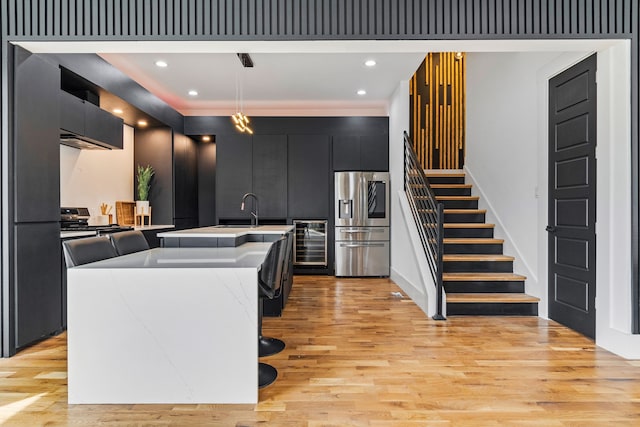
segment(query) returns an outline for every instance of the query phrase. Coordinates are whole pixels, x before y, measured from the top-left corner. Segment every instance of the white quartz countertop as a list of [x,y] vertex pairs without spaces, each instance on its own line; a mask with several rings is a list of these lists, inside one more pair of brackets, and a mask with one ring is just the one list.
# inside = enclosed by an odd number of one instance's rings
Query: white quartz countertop
[[245,235],[272,234],[284,234],[294,229],[293,225],[263,225],[258,227],[218,226],[203,227],[183,230],[158,233],[157,236],[161,238],[201,237],[205,238],[237,238]]
[[144,231],[149,230],[164,229],[175,228],[175,225],[170,225],[172,224],[167,225],[163,225],[159,224],[161,225],[152,225],[138,226],[134,226],[134,230]]
[[263,262],[272,243],[252,242],[236,247],[194,248],[156,248],[79,266],[73,268],[84,269],[140,269],[175,268],[217,268],[221,269],[240,268],[258,268]]

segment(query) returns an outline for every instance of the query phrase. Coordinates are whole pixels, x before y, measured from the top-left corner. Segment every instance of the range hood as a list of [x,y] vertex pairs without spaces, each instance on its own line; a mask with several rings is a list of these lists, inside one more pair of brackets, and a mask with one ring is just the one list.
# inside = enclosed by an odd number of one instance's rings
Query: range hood
[[81,149],[90,149],[107,150],[111,149],[107,146],[104,146],[102,142],[93,139],[86,136],[82,136],[71,133],[60,133],[60,143],[67,146],[76,148]]

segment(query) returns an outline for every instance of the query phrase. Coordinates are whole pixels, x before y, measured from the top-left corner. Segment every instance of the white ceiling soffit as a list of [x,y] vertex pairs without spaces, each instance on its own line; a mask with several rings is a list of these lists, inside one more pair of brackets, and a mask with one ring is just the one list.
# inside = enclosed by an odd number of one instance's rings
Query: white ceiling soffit
[[[251,116],[317,116],[388,115],[389,100],[399,83],[410,78],[428,52],[443,51],[483,52],[582,51],[597,50],[611,45],[611,40],[427,41],[360,41],[220,42],[202,41],[180,42],[19,42],[21,46],[35,53],[97,53],[107,61],[184,115],[231,115],[237,110],[238,99],[237,90],[242,89],[243,112]],[[254,63],[254,68],[243,68],[236,56],[237,51],[250,53]],[[366,59],[374,59],[377,66],[370,68],[364,65]],[[168,66],[162,69],[154,64],[158,60],[166,61]],[[355,93],[362,88],[368,93],[362,96]],[[189,96],[189,90],[197,90],[198,96]]]

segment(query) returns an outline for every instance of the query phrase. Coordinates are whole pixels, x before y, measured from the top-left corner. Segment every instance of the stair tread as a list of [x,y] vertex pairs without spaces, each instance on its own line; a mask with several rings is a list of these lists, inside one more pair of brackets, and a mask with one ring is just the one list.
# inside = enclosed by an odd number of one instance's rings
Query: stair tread
[[444,238],[443,240],[445,244],[503,244],[505,239],[487,238],[468,238]]
[[469,196],[451,195],[453,196],[446,195],[442,195],[440,196],[435,196],[436,200],[468,200],[470,201],[479,200],[479,196]]
[[485,213],[486,215],[486,209],[444,209],[444,213],[447,214],[457,213],[464,214],[481,214]]
[[513,273],[491,273],[469,272],[465,272],[461,273],[443,273],[443,281],[480,281],[484,282],[493,281],[522,281],[526,280],[526,276]]
[[456,170],[443,170],[429,169],[425,169],[424,172],[427,177],[465,177],[465,172]]
[[443,256],[443,261],[447,262],[456,261],[466,262],[469,261],[513,261],[515,258],[512,256],[503,255],[499,254],[448,254]]
[[540,301],[540,299],[523,293],[447,293],[447,303],[536,303]]
[[459,228],[463,229],[467,228],[471,229],[476,228],[495,228],[495,224],[487,223],[445,223],[443,228]]

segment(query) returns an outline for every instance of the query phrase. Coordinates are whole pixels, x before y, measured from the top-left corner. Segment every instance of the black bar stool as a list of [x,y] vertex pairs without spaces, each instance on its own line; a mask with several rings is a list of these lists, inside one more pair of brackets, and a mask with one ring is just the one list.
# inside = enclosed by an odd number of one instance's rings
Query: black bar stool
[[113,233],[109,235],[110,240],[118,255],[124,255],[149,249],[148,242],[141,231],[122,231],[124,232]]
[[65,260],[68,269],[69,268],[118,256],[115,249],[110,242],[109,237],[90,237],[80,239],[68,240],[62,241]]
[[[259,356],[262,357],[278,353],[285,348],[285,343],[277,338],[263,337],[262,332],[263,302],[265,298],[273,299],[278,295],[281,288],[283,267],[286,245],[286,238],[282,237],[273,243],[270,247],[264,262],[262,264],[258,276],[258,290],[259,294],[258,313],[258,340]],[[270,365],[263,363],[259,363],[259,387],[262,388],[274,382],[277,376],[277,370]]]

